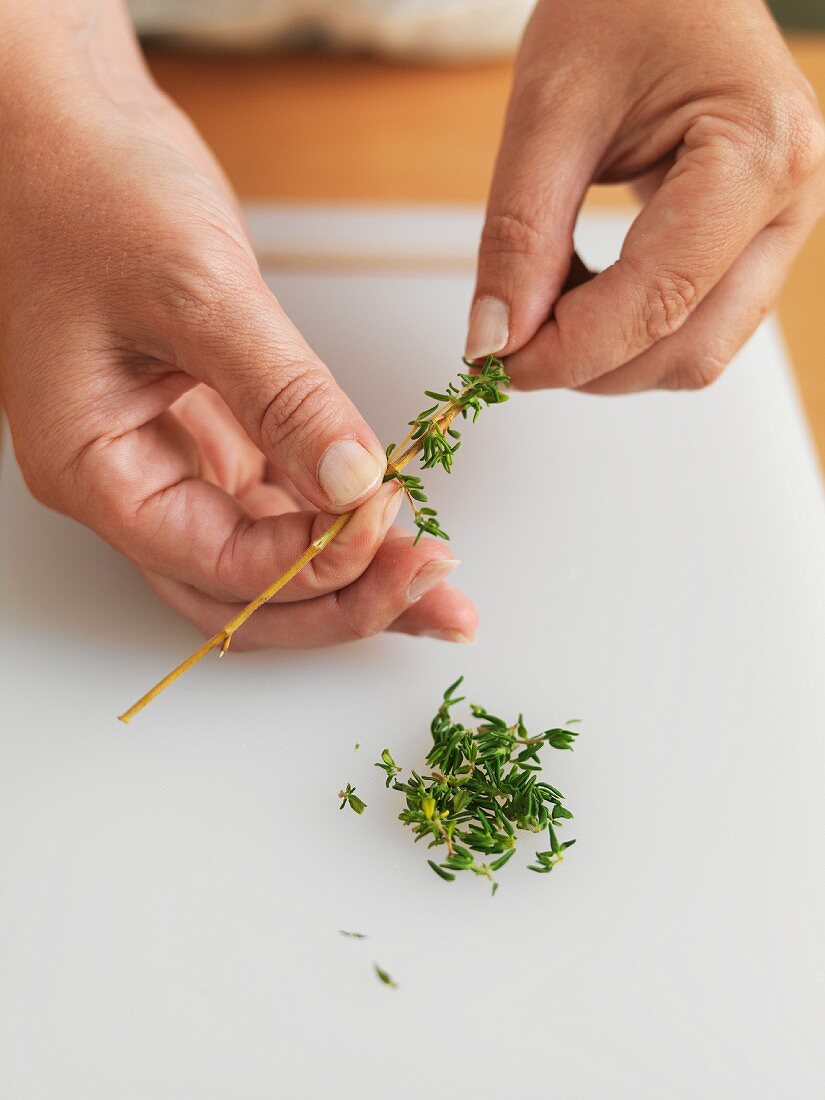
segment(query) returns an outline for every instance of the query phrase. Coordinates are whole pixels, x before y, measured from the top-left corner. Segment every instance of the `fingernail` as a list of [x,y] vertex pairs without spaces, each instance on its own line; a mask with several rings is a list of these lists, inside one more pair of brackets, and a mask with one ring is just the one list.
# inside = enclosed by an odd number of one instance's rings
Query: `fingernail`
[[509,309],[504,301],[492,297],[482,297],[476,301],[472,309],[464,357],[471,360],[476,360],[501,351],[506,346],[509,336]]
[[403,498],[399,483],[394,480],[385,487],[390,491],[389,498],[384,508],[379,529],[379,538],[383,539],[389,530],[398,514]]
[[444,579],[459,563],[459,559],[442,559],[432,561],[423,566],[412,580],[408,588],[407,597],[410,602],[415,602]]
[[464,644],[472,644],[475,639],[466,635],[459,631],[445,628],[443,629],[433,629],[421,631],[419,636],[428,637],[453,643]]
[[329,502],[336,505],[343,505],[353,502],[377,484],[383,475],[384,469],[380,461],[356,441],[347,439],[339,441],[329,446],[321,458],[318,467],[318,481]]

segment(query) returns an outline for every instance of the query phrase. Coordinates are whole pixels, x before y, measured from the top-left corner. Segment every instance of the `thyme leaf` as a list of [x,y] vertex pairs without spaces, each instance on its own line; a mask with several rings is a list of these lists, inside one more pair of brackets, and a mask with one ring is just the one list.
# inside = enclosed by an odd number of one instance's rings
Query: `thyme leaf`
[[375,974],[382,983],[394,989],[398,988],[397,982],[391,977],[387,971],[383,969],[375,962],[373,966]]
[[386,775],[385,787],[389,788],[391,784],[400,771],[388,749],[384,749],[381,754],[381,760],[374,765],[385,771]]
[[338,797],[342,799],[339,809],[343,810],[347,804],[356,813],[360,815],[366,808],[366,803],[355,793],[355,789],[351,784],[347,783],[346,787],[338,792]]

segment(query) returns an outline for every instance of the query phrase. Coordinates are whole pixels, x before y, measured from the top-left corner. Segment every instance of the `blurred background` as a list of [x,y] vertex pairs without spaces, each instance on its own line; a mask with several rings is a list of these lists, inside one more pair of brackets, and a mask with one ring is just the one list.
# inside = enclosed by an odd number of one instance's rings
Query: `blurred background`
[[825,7],[820,0],[775,0],[769,5],[780,23],[786,28],[807,29],[820,29],[825,28]]
[[[130,0],[156,79],[191,116],[209,141],[244,201],[268,203],[480,204],[485,200],[510,82],[512,53],[532,5],[530,0],[197,0]],[[825,222],[809,240],[785,286],[778,309],[820,459],[825,467],[825,318],[821,295],[825,278]],[[822,100],[825,96],[825,3],[821,0],[774,0],[771,6],[800,65]],[[593,187],[587,204],[593,208],[632,206],[627,188]]]

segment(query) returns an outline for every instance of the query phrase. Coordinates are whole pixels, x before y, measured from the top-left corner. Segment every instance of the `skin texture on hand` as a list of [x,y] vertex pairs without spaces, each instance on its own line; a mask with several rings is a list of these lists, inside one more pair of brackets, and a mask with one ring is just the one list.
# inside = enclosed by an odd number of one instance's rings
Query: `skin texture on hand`
[[[772,305],[795,254],[825,208],[825,129],[814,97],[760,0],[700,0],[670,5],[651,0],[540,0],[522,43],[483,232],[467,347],[471,359],[493,352],[507,356],[507,369],[517,388],[571,387],[598,393],[622,393],[653,388],[696,389],[713,382]],[[594,278],[568,280],[577,212],[591,182],[632,181],[645,205],[627,235],[619,261]]]
[[0,116],[4,130],[0,169],[0,378],[15,449],[27,483],[39,500],[93,528],[138,566],[156,593],[210,634],[275,578],[340,512],[361,505],[338,539],[237,634],[237,647],[322,645],[392,629],[462,641],[473,638],[477,615],[466,597],[442,582],[456,561],[441,542],[410,539],[392,525],[401,501],[395,484],[381,485],[386,460],[379,440],[292,324],[262,279],[229,184],[191,124],[155,87],[145,69],[122,6],[109,0],[17,5],[0,0],[6,34],[0,47]]

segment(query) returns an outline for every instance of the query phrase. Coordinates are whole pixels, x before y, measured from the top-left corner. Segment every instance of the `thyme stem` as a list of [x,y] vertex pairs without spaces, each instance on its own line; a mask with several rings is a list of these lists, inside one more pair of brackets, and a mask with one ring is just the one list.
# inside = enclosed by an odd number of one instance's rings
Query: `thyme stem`
[[[459,415],[466,416],[470,411],[476,419],[483,404],[497,403],[507,399],[498,386],[508,383],[501,361],[491,356],[476,375],[460,374],[464,387],[449,386],[444,394],[437,395],[444,402],[420,414],[410,422],[410,431],[400,445],[387,448],[388,463],[384,481],[398,479],[413,508],[419,539],[424,532],[443,538],[448,537],[438,525],[434,510],[417,508],[414,501],[427,502],[419,478],[401,477],[400,471],[414,458],[423,453],[425,469],[440,464],[449,472],[453,453],[459,448],[457,443],[450,445],[446,440],[447,433],[457,434],[450,426]],[[168,687],[196,664],[213,649],[219,648],[221,657],[227,652],[234,634],[252,614],[273,597],[336,538],[354,514],[354,509],[338,516],[326,531],[311,543],[287,570],[180,664],[165,676],[121,715],[118,720],[126,724]],[[397,457],[389,458],[401,449]]]
[[227,650],[232,637],[237,630],[250,616],[279,591],[339,534],[354,513],[350,512],[339,516],[331,526],[317,539],[312,542],[298,559],[276,580],[246,606],[184,661],[170,672],[126,711],[119,716],[120,721],[127,723],[166,688],[191,668],[213,649],[220,646],[222,656]]

